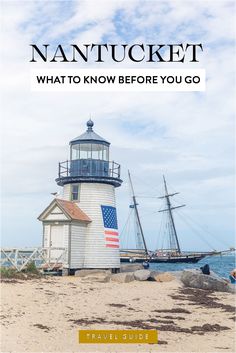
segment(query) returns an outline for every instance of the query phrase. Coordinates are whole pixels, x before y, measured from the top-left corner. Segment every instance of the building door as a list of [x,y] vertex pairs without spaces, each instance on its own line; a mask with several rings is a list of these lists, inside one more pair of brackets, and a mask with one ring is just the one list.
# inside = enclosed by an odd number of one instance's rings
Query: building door
[[[64,245],[63,238],[63,225],[53,225],[51,226],[50,239],[50,248],[61,247],[65,246]],[[56,262],[56,261],[60,256],[62,254],[63,250],[57,249],[50,249],[50,258],[52,262]],[[61,262],[61,260],[58,261]]]

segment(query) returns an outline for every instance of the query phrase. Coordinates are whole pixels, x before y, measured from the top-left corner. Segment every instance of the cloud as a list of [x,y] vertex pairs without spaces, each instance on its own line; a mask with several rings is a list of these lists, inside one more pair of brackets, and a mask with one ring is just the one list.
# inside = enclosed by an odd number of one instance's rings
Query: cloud
[[[234,1],[205,2],[185,1],[101,1],[97,7],[93,1],[53,1],[45,2],[35,1],[13,2],[3,1],[2,43],[3,42],[1,86],[3,101],[2,107],[3,173],[2,187],[3,199],[3,243],[10,246],[41,244],[41,227],[36,218],[51,199],[50,192],[56,190],[57,163],[68,158],[68,142],[85,130],[85,123],[91,113],[95,123],[95,130],[111,142],[112,157],[122,165],[123,186],[117,190],[117,194],[120,228],[124,225],[128,212],[129,197],[126,172],[128,168],[132,171],[135,187],[138,194],[158,196],[161,192],[162,174],[166,175],[168,181],[176,190],[181,191],[193,217],[208,225],[217,239],[224,239],[226,233],[231,246],[233,241],[233,222],[234,184],[233,175],[234,115],[234,103],[235,85],[234,76],[233,15]],[[40,43],[103,42],[104,40],[128,43],[140,41],[149,43],[203,42],[204,48],[200,63],[196,67],[206,67],[207,77],[207,91],[202,93],[191,92],[129,93],[30,93],[29,79],[32,66],[29,62],[30,54],[29,44],[35,42]],[[141,214],[150,247],[156,242],[156,231],[160,222],[159,214],[143,216],[146,213],[151,214],[160,207],[158,200],[140,199]],[[188,241],[188,230],[179,222],[180,232],[184,238],[184,245],[198,249],[205,247],[196,237]],[[219,244],[213,239],[213,245],[219,248]]]

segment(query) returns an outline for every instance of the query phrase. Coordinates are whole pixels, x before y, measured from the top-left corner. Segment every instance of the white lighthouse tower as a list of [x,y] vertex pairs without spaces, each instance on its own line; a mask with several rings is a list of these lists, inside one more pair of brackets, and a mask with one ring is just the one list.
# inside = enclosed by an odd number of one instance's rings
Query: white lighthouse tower
[[[57,198],[52,202],[40,216],[39,219],[43,222],[44,230],[43,242],[44,246],[64,246],[67,250],[66,268],[73,269],[85,268],[90,269],[96,268],[105,269],[119,269],[120,265],[119,242],[116,207],[115,192],[115,188],[120,186],[122,182],[120,178],[120,165],[114,162],[109,161],[109,151],[110,143],[101,137],[93,131],[93,123],[90,119],[87,123],[87,131],[78,137],[70,141],[70,160],[59,163],[59,168],[58,177],[56,181],[58,185],[63,187],[63,195],[61,199]],[[54,256],[58,255],[55,249]]]

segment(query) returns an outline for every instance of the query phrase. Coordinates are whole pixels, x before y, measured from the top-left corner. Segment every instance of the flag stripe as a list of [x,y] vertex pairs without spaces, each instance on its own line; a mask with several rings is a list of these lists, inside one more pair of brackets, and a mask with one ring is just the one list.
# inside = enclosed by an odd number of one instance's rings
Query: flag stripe
[[119,242],[119,239],[115,238],[106,237],[107,238],[104,240],[114,242]]
[[118,236],[118,232],[114,231],[109,231],[105,230],[105,234],[108,235]]
[[113,244],[106,244],[106,247],[111,248],[119,248],[119,245]]

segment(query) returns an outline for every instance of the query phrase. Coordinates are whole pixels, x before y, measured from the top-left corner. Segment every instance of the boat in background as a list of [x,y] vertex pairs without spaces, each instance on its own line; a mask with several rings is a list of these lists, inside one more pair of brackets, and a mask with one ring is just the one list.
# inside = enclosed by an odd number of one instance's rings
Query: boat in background
[[132,203],[130,206],[134,211],[135,222],[136,226],[136,241],[137,249],[120,249],[120,258],[121,262],[127,262],[131,263],[136,262],[141,263],[145,262],[156,263],[196,263],[206,257],[226,254],[236,250],[233,248],[228,249],[230,250],[219,251],[199,252],[181,251],[179,241],[172,211],[175,209],[184,207],[186,205],[172,206],[170,198],[179,193],[170,193],[169,194],[165,177],[163,175],[164,188],[165,194],[158,199],[165,199],[165,208],[158,212],[164,212],[167,216],[167,222],[166,229],[168,229],[168,241],[169,247],[164,249],[158,249],[154,251],[148,250],[139,214],[138,205],[134,191],[130,173],[128,170],[129,181],[132,195]]

